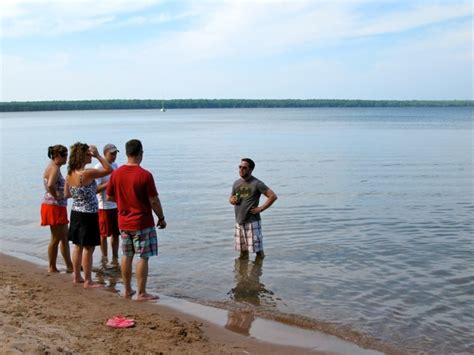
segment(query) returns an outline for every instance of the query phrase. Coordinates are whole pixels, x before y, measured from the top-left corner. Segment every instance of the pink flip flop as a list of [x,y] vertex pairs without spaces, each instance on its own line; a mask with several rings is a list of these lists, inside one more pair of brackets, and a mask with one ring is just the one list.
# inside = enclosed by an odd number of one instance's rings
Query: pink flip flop
[[135,321],[132,319],[128,319],[124,317],[119,315],[120,316],[115,316],[110,319],[107,320],[106,325],[113,328],[129,328],[135,326]]

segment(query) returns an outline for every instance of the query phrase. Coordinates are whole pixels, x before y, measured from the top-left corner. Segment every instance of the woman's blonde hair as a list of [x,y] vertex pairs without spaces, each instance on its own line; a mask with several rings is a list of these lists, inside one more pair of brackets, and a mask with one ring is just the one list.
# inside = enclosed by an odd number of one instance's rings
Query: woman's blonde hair
[[79,169],[83,166],[84,162],[89,150],[89,146],[87,144],[78,142],[76,143],[70,147],[70,155],[68,163],[68,175],[71,175],[73,171]]

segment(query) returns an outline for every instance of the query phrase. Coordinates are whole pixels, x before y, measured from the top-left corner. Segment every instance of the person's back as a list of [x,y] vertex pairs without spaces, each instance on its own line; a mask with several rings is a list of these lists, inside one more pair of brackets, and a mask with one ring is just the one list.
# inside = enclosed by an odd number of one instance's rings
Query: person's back
[[119,228],[123,230],[138,230],[155,226],[152,214],[152,210],[149,197],[157,195],[153,177],[150,172],[137,165],[124,165],[114,171],[111,180],[113,185],[116,186],[115,193],[115,199],[119,212]]
[[70,192],[73,202],[71,209],[77,211],[88,213],[96,213],[98,210],[98,203],[96,195],[96,190],[97,186],[95,180],[93,180],[87,185],[69,186]]

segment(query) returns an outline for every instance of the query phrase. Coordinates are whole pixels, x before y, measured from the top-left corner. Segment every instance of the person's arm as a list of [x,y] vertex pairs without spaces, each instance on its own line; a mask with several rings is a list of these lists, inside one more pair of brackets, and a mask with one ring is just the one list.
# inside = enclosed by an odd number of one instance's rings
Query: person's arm
[[262,212],[270,207],[278,198],[276,194],[269,188],[264,194],[265,195],[267,199],[266,200],[262,206],[252,208],[250,211],[253,214],[257,214]]
[[106,186],[106,199],[107,201],[116,202],[114,190],[114,185],[115,187],[114,180],[114,175],[111,175],[111,176]]
[[67,176],[65,180],[64,191],[64,198],[69,198],[73,195],[71,195],[68,182],[69,176]]
[[91,145],[89,150],[93,157],[97,159],[101,163],[103,170],[93,168],[85,169],[83,176],[83,184],[86,185],[92,180],[100,178],[109,175],[113,170],[112,166],[110,165],[104,157],[102,157],[98,151],[96,146]]
[[239,202],[238,201],[234,187],[233,186],[231,193],[231,195],[229,197],[229,203],[233,205],[235,205]]
[[238,199],[236,195],[234,194],[233,194],[229,196],[229,203],[233,205],[236,205],[238,203]]
[[[107,181],[102,177],[96,179],[97,187],[96,191],[97,193],[98,194],[106,190],[107,185]],[[95,169],[100,170],[102,170],[102,166],[98,164],[95,167]]]
[[57,191],[56,186],[57,178],[58,180],[60,170],[58,166],[54,165],[52,169],[53,169],[50,173],[48,178],[47,185],[48,192],[52,195],[54,199],[58,200],[63,198],[64,193],[60,191]]
[[149,200],[152,208],[154,212],[158,218],[158,221],[157,226],[161,229],[167,228],[166,227],[167,223],[166,223],[162,207],[160,200],[158,196],[152,196],[154,197],[149,197]]
[[104,191],[105,190],[106,190],[108,182],[106,182],[99,184],[97,187],[97,193],[100,193]]

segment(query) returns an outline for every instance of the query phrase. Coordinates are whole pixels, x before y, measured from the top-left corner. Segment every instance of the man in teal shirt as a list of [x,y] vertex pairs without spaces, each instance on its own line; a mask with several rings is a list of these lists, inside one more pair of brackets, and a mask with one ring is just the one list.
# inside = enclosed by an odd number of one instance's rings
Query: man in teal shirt
[[[263,237],[261,229],[261,220],[260,213],[269,208],[277,199],[277,195],[264,183],[251,175],[256,165],[251,158],[242,158],[239,167],[240,179],[236,180],[232,187],[232,192],[229,201],[234,207],[236,221],[234,237],[235,239],[235,249],[241,252],[240,257],[248,257],[249,252],[256,253],[258,258],[264,258],[263,243]],[[266,201],[259,207],[260,197],[262,194],[266,196]]]

